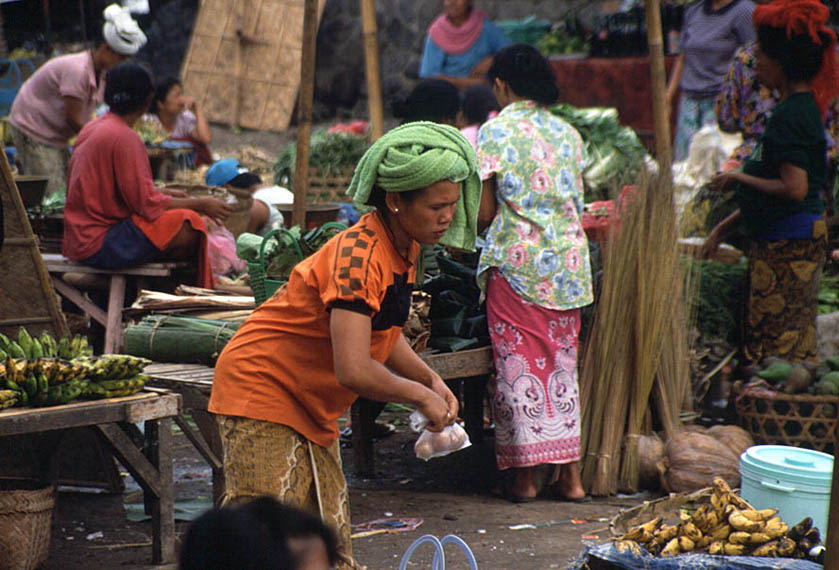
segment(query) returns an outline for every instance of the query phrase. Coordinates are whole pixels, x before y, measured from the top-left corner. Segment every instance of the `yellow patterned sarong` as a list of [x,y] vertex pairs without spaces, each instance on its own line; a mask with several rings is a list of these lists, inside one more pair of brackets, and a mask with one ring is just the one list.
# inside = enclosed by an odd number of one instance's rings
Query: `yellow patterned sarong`
[[326,448],[313,443],[289,427],[271,422],[231,416],[217,416],[224,453],[225,491],[221,505],[241,503],[266,495],[270,495],[287,504],[318,514],[336,533],[341,561],[337,568],[345,570],[362,568],[352,558],[348,490],[343,473],[338,440]]

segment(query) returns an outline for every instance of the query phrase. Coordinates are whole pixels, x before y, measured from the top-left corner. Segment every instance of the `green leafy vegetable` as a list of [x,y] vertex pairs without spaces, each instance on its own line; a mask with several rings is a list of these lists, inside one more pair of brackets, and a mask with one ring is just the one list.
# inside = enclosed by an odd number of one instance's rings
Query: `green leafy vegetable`
[[[334,172],[349,167],[353,169],[369,147],[369,142],[365,137],[339,132],[330,133],[324,129],[319,129],[311,136],[309,166],[317,170],[323,175],[328,176]],[[296,144],[290,143],[283,148],[277,161],[274,166],[275,183],[291,188],[293,180],[296,156]]]

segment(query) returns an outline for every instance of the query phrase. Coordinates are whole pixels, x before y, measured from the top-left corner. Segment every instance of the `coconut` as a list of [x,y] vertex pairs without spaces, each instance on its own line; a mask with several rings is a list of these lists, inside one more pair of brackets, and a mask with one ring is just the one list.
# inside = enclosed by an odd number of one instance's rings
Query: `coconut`
[[754,445],[754,441],[751,435],[747,431],[740,427],[732,425],[718,425],[708,428],[707,434],[717,439],[723,443],[739,457],[745,450]]
[[664,454],[664,443],[658,435],[653,434],[651,435],[640,435],[638,441],[638,452],[639,474],[641,482],[653,482],[657,481],[660,475],[658,465]]
[[711,486],[714,477],[721,477],[733,488],[740,487],[739,456],[732,451],[729,446],[712,436],[701,433],[681,432],[668,440],[665,447],[665,458],[667,469],[662,481],[667,492],[690,492]]

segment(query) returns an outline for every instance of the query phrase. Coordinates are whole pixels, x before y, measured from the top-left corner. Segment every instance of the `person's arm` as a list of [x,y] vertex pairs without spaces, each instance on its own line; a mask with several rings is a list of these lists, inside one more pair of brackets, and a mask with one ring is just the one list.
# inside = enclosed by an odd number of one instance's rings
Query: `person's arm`
[[724,190],[734,183],[744,184],[768,195],[786,199],[796,202],[801,202],[806,198],[808,191],[808,176],[807,171],[788,162],[782,162],[780,166],[780,179],[769,179],[757,177],[738,171],[729,171],[716,175],[710,183],[719,189]]
[[192,112],[196,119],[196,124],[194,129],[190,132],[190,136],[203,144],[208,145],[212,142],[212,137],[209,123],[202,111],[201,107],[195,99],[191,97],[185,97],[185,104],[187,109]]
[[439,375],[424,362],[411,347],[404,335],[400,334],[399,338],[385,365],[392,371],[397,374],[421,383],[439,395],[448,405],[448,410],[452,418],[457,416],[460,403]]
[[232,212],[232,208],[223,201],[217,198],[208,196],[206,197],[193,197],[181,198],[171,197],[166,210],[177,209],[189,209],[204,215],[221,225],[227,217]]
[[715,254],[719,246],[732,232],[738,224],[741,216],[740,210],[738,209],[715,226],[711,231],[706,238],[700,253],[701,259],[709,259]]
[[678,91],[684,65],[684,53],[680,53],[676,58],[671,71],[671,75],[667,86],[666,99],[668,111],[670,108]]
[[494,55],[490,55],[486,57],[474,67],[470,75],[471,78],[477,78],[486,81],[486,76],[489,70],[492,65],[494,59]]
[[409,379],[388,370],[385,366],[372,358],[370,354],[372,327],[370,316],[344,309],[332,308],[330,319],[330,336],[332,341],[334,370],[339,384],[344,387],[366,398],[378,401],[408,403],[415,405],[430,422],[429,429],[438,431],[455,420],[455,415],[450,412],[447,402],[434,391],[420,382]]
[[478,231],[481,232],[491,224],[495,217],[497,210],[497,204],[495,194],[496,176],[494,175],[482,182],[482,189],[478,217]]
[[69,96],[63,96],[65,111],[65,119],[68,125],[77,133],[80,131],[89,118],[83,117],[84,107],[83,101],[75,97]]

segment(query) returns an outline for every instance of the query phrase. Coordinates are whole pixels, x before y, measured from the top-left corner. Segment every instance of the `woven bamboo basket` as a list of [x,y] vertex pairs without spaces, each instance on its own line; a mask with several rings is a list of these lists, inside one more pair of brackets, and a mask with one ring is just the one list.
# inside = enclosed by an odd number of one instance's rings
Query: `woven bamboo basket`
[[232,212],[224,221],[225,227],[236,237],[245,231],[247,227],[253,202],[252,192],[246,189],[213,187],[198,184],[166,183],[166,187],[184,191],[192,197],[200,197],[207,196],[216,197],[228,203],[232,208]]
[[808,448],[831,454],[834,452],[834,434],[837,427],[837,410],[839,410],[839,396],[794,395],[766,390],[756,394],[746,392],[736,396],[735,405],[739,418],[740,425],[752,435],[756,444],[769,444]]
[[307,196],[307,200],[314,203],[327,202],[347,202],[349,199],[345,193],[351,182],[354,171],[354,167],[346,167],[336,170],[332,170],[327,173],[322,173],[317,169],[310,169]]
[[7,570],[32,570],[44,564],[48,558],[51,529],[52,515],[55,504],[55,487],[50,486],[45,488],[0,490],[0,565]]

